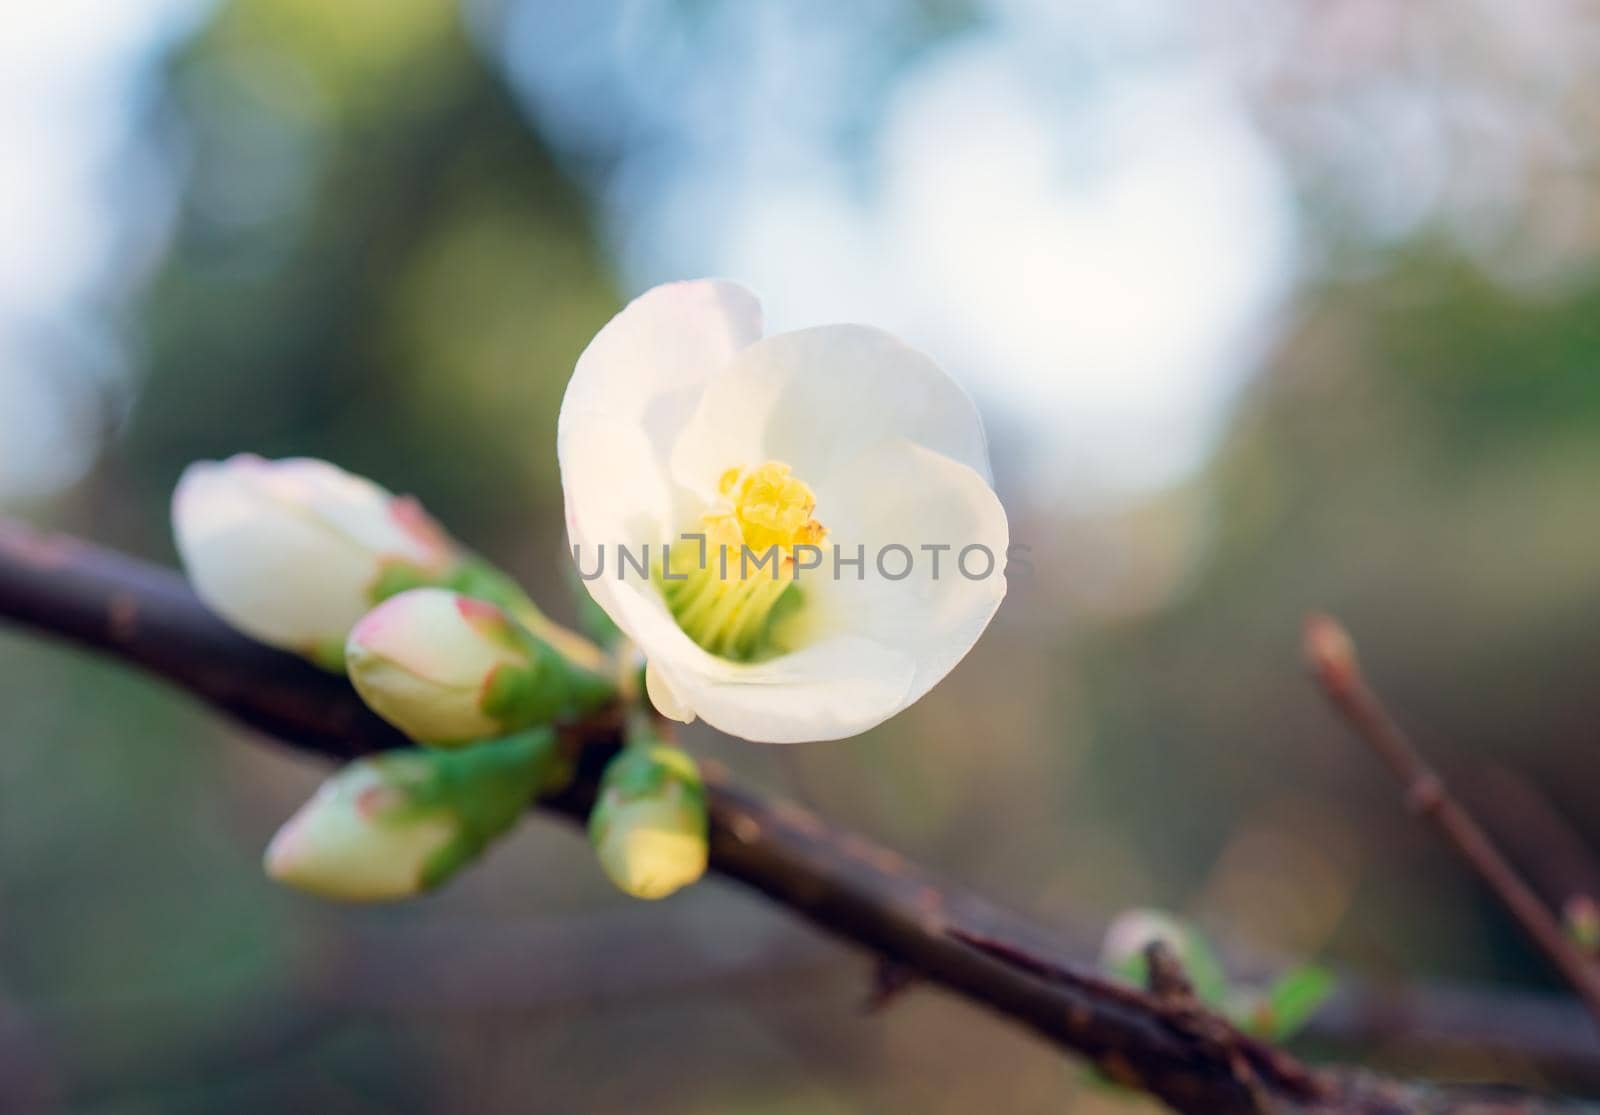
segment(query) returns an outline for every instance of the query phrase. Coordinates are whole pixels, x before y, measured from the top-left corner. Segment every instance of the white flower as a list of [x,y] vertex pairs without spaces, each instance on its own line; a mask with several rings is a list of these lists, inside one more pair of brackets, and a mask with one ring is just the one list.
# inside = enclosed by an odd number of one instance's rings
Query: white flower
[[351,630],[344,654],[352,683],[369,706],[415,740],[431,743],[462,742],[503,734],[509,728],[502,717],[501,691],[517,688],[517,681],[535,667],[532,654],[518,638],[513,621],[497,606],[438,588],[416,588],[396,595],[369,612]]
[[[600,332],[580,358],[563,402],[557,436],[570,535],[588,591],[646,656],[648,694],[661,712],[683,720],[697,715],[723,730],[755,741],[784,742],[847,737],[878,724],[921,697],[968,652],[1004,597],[1008,526],[989,479],[986,445],[978,413],[958,385],[931,360],[877,329],[854,325],[825,326],[762,338],[760,307],[750,293],[727,282],[701,281],[658,286],[631,303]],[[782,555],[782,575],[738,568],[741,546],[760,554],[774,544]],[[651,546],[651,576],[620,560],[619,547],[637,555]],[[687,534],[707,537],[709,561],[702,562]],[[716,567],[719,553],[733,556],[728,576]],[[669,566],[660,562],[662,543],[675,543]]]
[[201,598],[233,626],[262,641],[306,655],[328,667],[339,666],[348,630],[382,597],[381,582],[386,575],[415,572],[421,579],[436,576],[453,566],[458,555],[447,537],[414,500],[396,497],[372,482],[316,459],[267,460],[245,453],[221,462],[197,462],[186,470],[174,494],[172,513],[177,546],[190,579]]

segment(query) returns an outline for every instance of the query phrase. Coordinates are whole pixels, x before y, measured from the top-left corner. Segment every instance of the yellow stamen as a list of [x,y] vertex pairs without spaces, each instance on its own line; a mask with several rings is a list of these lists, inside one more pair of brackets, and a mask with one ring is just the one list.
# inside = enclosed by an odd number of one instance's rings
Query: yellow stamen
[[708,652],[743,662],[769,651],[773,611],[781,599],[800,590],[794,583],[798,547],[819,545],[828,532],[812,515],[816,503],[814,493],[782,462],[768,461],[753,469],[729,468],[718,479],[719,502],[700,517],[705,546],[683,539],[673,548],[669,570],[658,570],[658,581],[669,608],[683,630]]

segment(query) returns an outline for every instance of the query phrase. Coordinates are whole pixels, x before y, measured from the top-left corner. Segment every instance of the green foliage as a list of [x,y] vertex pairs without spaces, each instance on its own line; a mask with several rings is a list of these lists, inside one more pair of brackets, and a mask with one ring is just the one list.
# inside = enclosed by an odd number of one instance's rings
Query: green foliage
[[1259,1011],[1249,1019],[1247,1028],[1261,1036],[1280,1042],[1290,1039],[1305,1026],[1336,989],[1336,981],[1330,972],[1320,967],[1308,965],[1286,973],[1271,986]]
[[1383,285],[1383,299],[1373,304],[1375,354],[1383,365],[1398,369],[1397,385],[1444,434],[1438,445],[1453,467],[1495,445],[1523,446],[1556,433],[1592,434],[1600,422],[1600,282],[1574,282],[1559,298],[1510,291],[1442,245],[1428,244],[1402,254],[1394,274]]

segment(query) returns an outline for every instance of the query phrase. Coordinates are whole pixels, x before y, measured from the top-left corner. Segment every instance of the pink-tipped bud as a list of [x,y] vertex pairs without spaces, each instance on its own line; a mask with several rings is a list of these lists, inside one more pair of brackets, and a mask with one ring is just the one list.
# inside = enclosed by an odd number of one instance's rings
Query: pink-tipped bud
[[371,611],[351,630],[344,654],[351,681],[370,707],[417,741],[436,744],[460,743],[502,734],[511,728],[503,715],[516,682],[527,677],[536,669],[527,640],[521,638],[513,621],[498,607],[442,589],[418,588],[396,595]]
[[325,897],[356,901],[394,900],[418,894],[429,885],[430,865],[458,838],[459,824],[447,811],[417,811],[399,762],[365,760],[351,765],[332,778],[278,831],[265,853],[264,866],[269,876],[283,883]]
[[1309,666],[1324,686],[1337,691],[1347,690],[1359,677],[1359,665],[1353,641],[1345,628],[1331,616],[1321,613],[1312,613],[1305,621],[1303,637],[1304,650]]
[[1569,937],[1586,952],[1592,954],[1600,951],[1600,905],[1589,895],[1575,895],[1567,900],[1563,908],[1563,917]]
[[275,880],[322,896],[350,900],[392,900],[411,896],[442,884],[478,856],[488,844],[513,826],[533,796],[567,785],[572,770],[552,729],[537,729],[460,750],[415,749],[386,752],[353,762],[328,780],[276,835],[265,854],[265,869]]

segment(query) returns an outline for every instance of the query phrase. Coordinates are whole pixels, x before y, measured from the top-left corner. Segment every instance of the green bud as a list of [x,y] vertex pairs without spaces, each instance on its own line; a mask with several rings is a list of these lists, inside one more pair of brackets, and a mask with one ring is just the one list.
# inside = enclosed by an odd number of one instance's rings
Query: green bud
[[605,769],[589,825],[590,837],[604,872],[623,892],[638,898],[658,900],[699,879],[706,871],[708,851],[708,822],[704,787],[695,763],[685,752],[648,738],[630,743]]
[[571,777],[571,765],[562,755],[553,731],[545,728],[453,751],[415,750],[388,752],[353,762],[332,777],[277,833],[263,857],[268,875],[281,882],[325,897],[358,901],[379,901],[406,898],[438,885],[480,854],[487,844],[512,826],[533,797],[561,788]]

